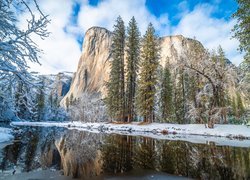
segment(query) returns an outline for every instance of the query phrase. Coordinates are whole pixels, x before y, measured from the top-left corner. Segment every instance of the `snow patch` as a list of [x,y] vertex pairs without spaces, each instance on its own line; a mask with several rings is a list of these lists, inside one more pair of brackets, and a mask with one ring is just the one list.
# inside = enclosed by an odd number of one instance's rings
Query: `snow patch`
[[241,125],[222,125],[216,124],[213,129],[207,128],[202,124],[179,124],[157,123],[153,123],[144,125],[140,125],[137,123],[124,124],[102,123],[103,122],[97,123],[84,123],[75,121],[73,122],[13,122],[10,124],[17,126],[46,126],[69,127],[75,127],[87,129],[95,129],[109,131],[117,131],[140,132],[163,133],[170,134],[184,134],[193,135],[212,136],[221,137],[250,139],[250,130],[247,126]]
[[216,124],[213,129],[207,128],[202,124],[181,124],[153,123],[145,125],[139,125],[138,123],[124,124],[102,123],[93,123],[71,122],[12,122],[12,125],[19,126],[45,126],[49,127],[52,126],[63,127],[71,129],[85,130],[93,132],[98,132],[113,133],[140,136],[146,136],[159,139],[165,139],[174,140],[174,139],[187,141],[195,143],[204,143],[215,142],[219,145],[225,145],[246,147],[250,147],[250,130],[247,126],[241,125],[222,125]]
[[0,143],[6,142],[9,141],[14,138],[12,134],[11,135],[12,131],[12,130],[8,128],[6,128],[0,127]]

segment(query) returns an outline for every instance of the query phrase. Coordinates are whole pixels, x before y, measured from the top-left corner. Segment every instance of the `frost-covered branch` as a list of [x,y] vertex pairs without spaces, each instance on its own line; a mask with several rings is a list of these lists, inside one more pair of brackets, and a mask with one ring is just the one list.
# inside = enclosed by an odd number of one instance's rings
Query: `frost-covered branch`
[[[47,30],[47,26],[50,22],[48,15],[44,15],[37,4],[36,0],[27,1],[23,0],[2,0],[0,3],[0,26],[1,24],[0,33],[0,96],[3,102],[0,106],[0,110],[4,112],[5,107],[3,106],[15,107],[16,103],[15,104],[16,99],[15,95],[18,84],[24,84],[26,91],[21,94],[20,98],[26,100],[22,102],[22,106],[27,109],[31,111],[31,105],[27,102],[31,102],[29,92],[32,88],[37,87],[38,83],[35,81],[38,79],[29,72],[29,62],[34,63],[39,63],[39,55],[42,51],[34,41],[34,37],[38,37],[43,39],[49,36],[49,32]],[[26,18],[25,20],[26,24],[20,23],[17,17],[21,15]],[[11,112],[16,113],[15,108],[12,108]],[[4,118],[3,113],[0,117]],[[16,101],[21,104],[21,101]]]

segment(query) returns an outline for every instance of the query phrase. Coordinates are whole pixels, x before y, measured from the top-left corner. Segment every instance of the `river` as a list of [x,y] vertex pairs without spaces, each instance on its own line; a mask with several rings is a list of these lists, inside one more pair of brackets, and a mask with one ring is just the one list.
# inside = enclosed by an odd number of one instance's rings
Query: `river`
[[250,179],[250,147],[219,146],[212,142],[205,144],[197,144],[189,142],[177,140],[168,140],[139,136],[98,133],[55,127],[17,127],[15,130],[15,139],[0,150],[0,179],[69,179],[73,178],[88,179],[189,179]]

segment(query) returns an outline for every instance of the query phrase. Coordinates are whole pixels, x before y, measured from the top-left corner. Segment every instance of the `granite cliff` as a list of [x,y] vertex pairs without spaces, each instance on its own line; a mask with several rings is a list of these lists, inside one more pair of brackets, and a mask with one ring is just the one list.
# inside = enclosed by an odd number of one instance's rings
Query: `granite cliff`
[[[95,93],[99,93],[103,96],[105,96],[105,82],[108,81],[110,69],[111,54],[110,49],[112,41],[112,33],[105,28],[97,27],[93,27],[86,31],[83,45],[82,52],[75,75],[73,78],[71,86],[69,91],[66,95],[61,102],[61,106],[65,106],[66,98],[72,96],[75,98],[79,98],[84,92]],[[177,35],[175,36],[168,36],[160,38],[161,55],[160,60],[160,64],[164,65],[167,60],[174,65],[179,59],[188,58],[186,52],[190,50],[190,46],[194,43],[197,43],[203,48],[202,44],[195,40],[183,37],[182,35]]]

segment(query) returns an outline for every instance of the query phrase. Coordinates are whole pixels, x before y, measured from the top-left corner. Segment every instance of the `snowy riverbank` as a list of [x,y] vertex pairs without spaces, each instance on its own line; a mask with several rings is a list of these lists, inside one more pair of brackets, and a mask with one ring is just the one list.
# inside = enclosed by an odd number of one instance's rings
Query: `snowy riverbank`
[[19,126],[53,126],[71,128],[81,128],[91,130],[105,131],[114,132],[126,132],[130,133],[137,132],[137,133],[142,132],[146,132],[156,134],[160,133],[163,134],[168,134],[195,135],[208,136],[223,137],[239,139],[250,139],[250,130],[247,126],[241,125],[222,125],[216,124],[213,129],[207,128],[202,124],[187,124],[183,125],[177,124],[157,123],[153,123],[144,125],[138,125],[138,123],[124,124],[102,123],[92,123],[70,122],[14,122],[13,121],[12,125]]
[[12,130],[8,128],[6,128],[0,127],[0,143],[6,142],[12,139],[13,139],[13,135],[11,134]]

